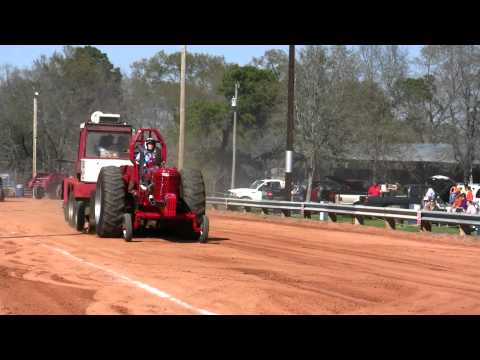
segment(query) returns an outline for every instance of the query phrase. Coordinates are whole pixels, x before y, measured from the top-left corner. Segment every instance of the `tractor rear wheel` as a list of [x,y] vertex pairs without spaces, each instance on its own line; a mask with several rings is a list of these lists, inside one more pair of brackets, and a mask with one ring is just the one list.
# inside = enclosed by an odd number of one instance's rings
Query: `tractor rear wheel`
[[61,184],[58,184],[55,191],[56,194],[56,198],[59,199],[63,199],[63,183],[59,183]]
[[180,192],[180,196],[183,201],[190,211],[194,212],[197,216],[197,220],[201,223],[203,215],[205,214],[206,202],[205,188],[202,174],[199,170],[193,169],[183,169],[180,171],[181,179]]
[[54,184],[48,187],[47,194],[48,198],[51,199],[61,199],[62,197],[63,184],[61,183],[59,184]]
[[74,228],[78,231],[82,231],[84,227],[85,221],[85,209],[86,205],[84,201],[75,201],[74,222]]
[[112,166],[108,166],[101,169],[98,179],[95,192],[95,226],[97,235],[101,237],[118,237],[122,232],[122,222],[125,206],[125,185],[120,168]]
[[94,190],[91,194],[89,202],[89,232],[92,232],[95,228],[95,192]]
[[68,198],[66,204],[62,198],[62,204],[63,208],[64,216],[65,221],[68,223],[68,202],[69,204]]
[[206,242],[208,235],[208,219],[205,215],[206,203],[205,187],[202,174],[199,170],[186,168],[180,171],[181,178],[180,191],[180,196],[189,211],[191,211],[196,214],[197,220],[203,229],[201,233],[195,235],[200,242]]
[[44,197],[45,193],[45,189],[42,187],[34,187],[33,190],[33,195],[35,199],[42,199]]
[[69,196],[67,204],[67,220],[70,226],[73,227],[75,226],[75,201],[73,189],[72,189],[69,194]]

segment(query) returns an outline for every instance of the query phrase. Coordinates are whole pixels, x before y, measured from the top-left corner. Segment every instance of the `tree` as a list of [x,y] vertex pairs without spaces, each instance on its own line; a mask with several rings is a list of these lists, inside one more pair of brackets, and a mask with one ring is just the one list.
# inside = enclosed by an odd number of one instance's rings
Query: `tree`
[[347,144],[352,135],[351,121],[352,107],[355,103],[352,99],[356,94],[352,91],[357,85],[358,70],[355,54],[345,47],[306,46],[300,52],[300,57],[296,72],[296,120],[295,125],[297,137],[296,148],[308,160],[308,181],[307,202],[310,198],[312,181],[316,174],[319,166],[325,171],[345,152]]
[[[176,149],[178,136],[180,69],[180,52],[169,54],[161,51],[148,59],[143,59],[132,64],[132,75],[124,82],[124,88],[128,118],[138,126],[148,126],[160,128],[166,138],[167,144],[170,149]],[[217,91],[224,74],[225,62],[223,57],[192,53],[187,53],[186,83],[187,101],[187,120],[189,116],[190,107],[200,100],[218,102],[224,99]],[[187,144],[187,153],[194,155],[196,143],[192,144],[190,140]],[[169,151],[169,161],[176,163],[176,151]],[[187,129],[187,137],[191,130]],[[192,159],[191,155],[185,160]]]
[[477,147],[477,139],[479,132],[480,86],[480,46],[472,45],[456,45],[452,46],[440,45],[430,45],[422,48],[422,63],[425,71],[433,77],[434,87],[439,90],[435,93],[435,100],[441,110],[440,117],[445,123],[444,139],[453,145],[455,155],[463,171],[464,180],[468,181],[471,171]]
[[0,117],[0,122],[5,125],[5,131],[12,139],[9,149],[11,154],[8,162],[10,168],[14,168],[21,172],[30,172],[32,162],[25,162],[25,158],[30,157],[32,152],[31,138],[32,134],[32,104],[34,91],[39,91],[38,124],[38,141],[37,158],[39,171],[58,171],[62,165],[56,160],[63,159],[74,160],[76,153],[76,146],[78,142],[78,130],[80,123],[85,121],[93,111],[98,110],[109,112],[122,112],[122,77],[119,70],[110,63],[106,54],[91,46],[81,47],[66,46],[62,53],[55,53],[49,58],[43,56],[34,62],[32,68],[22,70],[5,68],[4,79],[0,85],[2,113]]
[[[219,94],[223,95],[225,101],[229,104],[231,99],[234,95],[235,83],[239,83],[237,110],[238,112],[237,141],[238,171],[239,183],[251,182],[247,178],[265,174],[264,170],[259,168],[263,162],[260,158],[262,153],[271,149],[275,144],[275,138],[266,136],[270,128],[268,124],[274,110],[278,103],[278,96],[280,88],[280,84],[277,77],[272,70],[258,68],[251,65],[241,66],[235,64],[227,66],[221,85],[218,90]],[[219,153],[224,155],[220,159],[218,177],[224,179],[224,186],[228,185],[227,176],[231,156],[225,156],[230,144],[229,140],[233,127],[230,115],[223,128]]]

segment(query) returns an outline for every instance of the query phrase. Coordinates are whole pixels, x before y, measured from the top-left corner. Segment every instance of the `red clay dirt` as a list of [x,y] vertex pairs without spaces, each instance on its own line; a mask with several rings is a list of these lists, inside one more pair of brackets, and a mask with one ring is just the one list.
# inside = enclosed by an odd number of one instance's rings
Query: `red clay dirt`
[[[131,244],[119,239],[106,239],[76,232],[65,223],[60,200],[7,199],[0,206],[0,313],[7,314],[195,314],[201,309],[220,314],[480,314],[480,241],[456,236],[413,234],[341,224],[323,223],[306,220],[284,219],[210,210],[210,241],[206,244],[183,242],[165,235],[154,237],[137,237]],[[146,284],[156,291],[145,291]],[[141,288],[135,280],[145,285]]]

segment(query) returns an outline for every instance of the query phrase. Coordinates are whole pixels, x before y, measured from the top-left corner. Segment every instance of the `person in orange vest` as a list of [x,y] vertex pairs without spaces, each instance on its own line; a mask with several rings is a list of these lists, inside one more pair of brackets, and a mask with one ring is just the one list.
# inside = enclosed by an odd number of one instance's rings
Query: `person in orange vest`
[[456,198],[454,202],[452,207],[454,212],[462,212],[467,208],[465,196],[463,193],[460,193]]

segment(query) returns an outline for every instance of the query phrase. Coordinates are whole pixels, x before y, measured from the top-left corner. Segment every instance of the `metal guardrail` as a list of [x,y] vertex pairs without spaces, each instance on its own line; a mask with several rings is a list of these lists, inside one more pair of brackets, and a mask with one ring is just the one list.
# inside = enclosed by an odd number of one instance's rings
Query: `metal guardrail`
[[[11,186],[3,186],[5,197],[10,197],[14,198],[18,196],[16,196],[16,191],[15,187]],[[24,188],[23,193],[24,194],[23,197],[32,197],[32,189],[26,188]]]
[[454,225],[459,226],[461,235],[468,235],[473,231],[473,227],[480,227],[480,215],[470,215],[463,213],[455,213],[437,212],[409,209],[405,209],[389,207],[373,207],[361,205],[345,205],[330,203],[298,202],[266,200],[259,201],[235,198],[207,197],[207,204],[214,206],[212,207],[223,206],[228,210],[237,207],[242,207],[247,213],[253,208],[260,208],[265,213],[272,209],[281,210],[287,217],[291,211],[298,211],[305,217],[310,217],[312,213],[326,213],[331,221],[336,222],[337,218],[337,214],[351,215],[353,219],[353,223],[359,225],[364,225],[364,217],[368,216],[372,217],[383,218],[387,227],[391,229],[395,229],[396,220],[415,220],[422,231],[431,231],[431,227],[432,223]]

